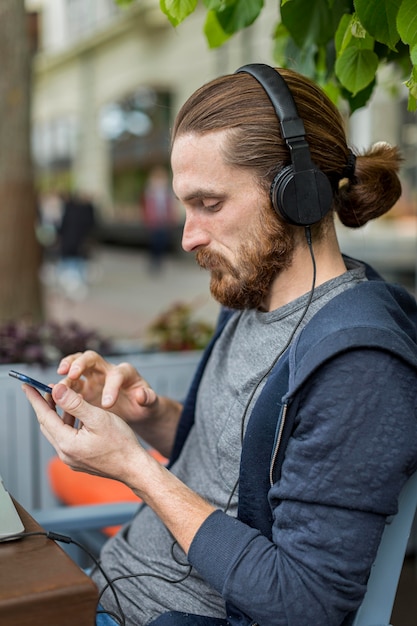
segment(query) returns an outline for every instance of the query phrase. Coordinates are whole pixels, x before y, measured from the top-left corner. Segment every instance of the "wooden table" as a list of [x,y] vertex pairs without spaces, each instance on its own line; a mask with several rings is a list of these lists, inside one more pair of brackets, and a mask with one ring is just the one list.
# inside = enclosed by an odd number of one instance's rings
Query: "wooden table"
[[[94,626],[96,606],[98,599],[98,592],[94,583],[61,548],[57,543],[43,536],[33,536],[0,544],[0,624],[10,626]],[[43,530],[25,510],[15,503],[27,532]]]

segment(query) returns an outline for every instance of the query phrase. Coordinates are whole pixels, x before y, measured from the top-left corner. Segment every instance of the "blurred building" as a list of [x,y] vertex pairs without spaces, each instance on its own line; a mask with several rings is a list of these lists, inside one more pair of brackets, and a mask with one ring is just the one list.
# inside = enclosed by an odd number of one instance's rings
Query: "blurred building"
[[251,27],[218,50],[209,50],[203,32],[205,9],[200,9],[175,30],[161,11],[158,0],[139,0],[126,7],[118,7],[113,0],[28,0],[28,9],[37,14],[38,32],[38,48],[34,61],[33,122],[33,147],[40,189],[44,191],[73,189],[86,191],[94,196],[109,237],[137,238],[140,233],[137,227],[140,219],[140,199],[148,173],[154,165],[169,165],[169,130],[177,109],[193,90],[218,74],[236,70],[238,66],[256,59],[267,63],[272,61],[272,29],[277,20],[277,0],[267,1],[260,19]]

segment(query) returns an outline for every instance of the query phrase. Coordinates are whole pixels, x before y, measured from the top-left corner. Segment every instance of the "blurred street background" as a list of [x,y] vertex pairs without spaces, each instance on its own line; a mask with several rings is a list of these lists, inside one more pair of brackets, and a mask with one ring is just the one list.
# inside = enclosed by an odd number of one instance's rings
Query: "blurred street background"
[[191,306],[195,317],[214,324],[217,316],[218,304],[211,298],[209,290],[209,274],[197,265],[193,256],[180,253],[169,255],[157,271],[150,269],[147,251],[139,248],[99,245],[94,251],[90,263],[86,290],[69,292],[60,283],[57,267],[48,263],[44,265],[42,274],[45,287],[44,292],[46,315],[48,320],[62,323],[76,321],[86,327],[95,329],[105,336],[116,340],[119,345],[129,350],[140,348],[147,328],[156,317],[177,303],[181,303]]

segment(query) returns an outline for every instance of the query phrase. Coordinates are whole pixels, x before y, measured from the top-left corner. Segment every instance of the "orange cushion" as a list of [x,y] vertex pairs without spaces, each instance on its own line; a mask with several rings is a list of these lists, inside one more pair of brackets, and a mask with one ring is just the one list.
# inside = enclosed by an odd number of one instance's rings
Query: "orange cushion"
[[[119,481],[72,470],[57,457],[53,457],[48,464],[48,475],[51,488],[55,496],[63,503],[67,505],[78,505],[101,504],[116,502],[131,501],[140,503],[140,499],[125,485]],[[155,457],[158,461],[165,464],[167,460],[154,450],[149,450],[150,454]],[[113,526],[102,530],[109,535],[113,535],[119,530],[120,526]]]

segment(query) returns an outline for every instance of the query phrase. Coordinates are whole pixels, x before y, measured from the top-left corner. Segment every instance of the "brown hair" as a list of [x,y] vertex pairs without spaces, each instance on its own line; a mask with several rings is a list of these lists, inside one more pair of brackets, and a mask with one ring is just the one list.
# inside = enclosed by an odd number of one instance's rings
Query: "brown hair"
[[[342,222],[348,227],[358,227],[388,211],[401,195],[401,185],[398,176],[401,159],[398,149],[387,144],[377,144],[374,148],[357,155],[355,173],[349,180],[344,178],[350,152],[346,139],[343,120],[338,110],[322,90],[307,78],[289,69],[278,69],[292,92],[300,116],[304,123],[312,160],[330,179],[334,192],[334,208]],[[189,133],[203,134],[214,131],[229,130],[229,135],[223,157],[227,164],[239,167],[248,167],[255,171],[261,186],[268,190],[274,177],[280,169],[291,162],[289,151],[281,135],[279,120],[269,99],[261,85],[249,74],[239,73],[220,77],[202,86],[187,100],[178,113],[172,132],[172,141],[179,135]]]

